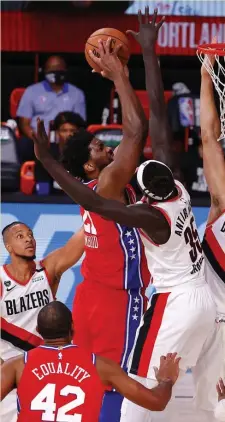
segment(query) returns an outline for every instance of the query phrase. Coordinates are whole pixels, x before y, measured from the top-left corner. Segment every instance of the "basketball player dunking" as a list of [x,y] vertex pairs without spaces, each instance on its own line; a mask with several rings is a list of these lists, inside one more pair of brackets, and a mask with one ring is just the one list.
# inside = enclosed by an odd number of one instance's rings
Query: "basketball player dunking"
[[[4,228],[2,232],[4,244],[10,255],[11,262],[0,267],[1,303],[1,330],[0,353],[1,357],[4,361],[12,357],[17,356],[39,345],[43,340],[36,330],[37,316],[40,309],[52,300],[55,296],[59,283],[62,274],[79,260],[83,252],[83,243],[82,245],[83,234],[82,230],[72,237],[65,246],[52,252],[39,263],[35,263],[36,243],[32,231],[27,225],[19,221],[15,221]],[[17,415],[16,398],[14,392],[1,403],[1,422],[13,422]]]
[[[47,151],[47,140],[43,133],[44,129],[43,122],[39,123],[38,135],[34,140],[37,155],[47,170],[70,196],[88,210],[97,213],[122,225],[141,228],[141,234],[145,247],[146,256],[153,279],[153,283],[149,306],[137,336],[135,345],[129,364],[131,376],[150,388],[156,383],[153,367],[158,365],[161,354],[175,349],[182,356],[181,369],[184,374],[189,367],[195,369],[204,350],[205,343],[214,332],[216,311],[209,287],[205,280],[204,267],[204,259],[188,194],[183,185],[174,178],[170,168],[173,164],[170,147],[171,136],[167,119],[161,75],[155,50],[155,45],[160,24],[156,25],[157,10],[154,14],[153,21],[149,22],[148,8],[146,9],[144,25],[139,11],[140,32],[134,35],[142,46],[146,75],[146,81],[151,107],[150,119],[149,123],[154,157],[160,161],[150,160],[139,167],[137,178],[144,195],[143,201],[139,204],[127,207],[116,201],[102,198],[74,179],[52,159]],[[151,421],[151,414],[125,399],[122,408],[122,421],[131,422]],[[217,372],[213,371],[215,358],[208,364],[212,367],[211,382],[217,383]],[[208,408],[204,413],[204,421],[212,421],[212,408]],[[216,360],[222,359],[218,348]],[[204,391],[205,400],[208,405],[208,398]]]
[[[18,422],[25,422],[30,421],[37,422],[44,420],[61,422],[66,421],[98,422],[104,388],[103,384],[117,389],[122,395],[127,396],[142,406],[150,409],[163,410],[171,397],[172,388],[178,377],[180,359],[176,353],[165,356],[161,356],[159,369],[156,368],[158,383],[156,387],[150,390],[128,377],[118,364],[108,359],[100,357],[76,345],[71,344],[73,329],[72,315],[68,308],[60,302],[54,301],[47,305],[39,312],[37,320],[37,328],[45,343],[34,350],[27,352],[21,357],[13,358],[4,363],[1,369],[1,394],[3,398],[17,385],[17,389],[19,412]],[[26,388],[29,382],[29,389]]]
[[[200,119],[203,150],[203,156],[204,172],[211,197],[211,205],[204,237],[202,245],[205,257],[206,265],[206,279],[213,293],[217,308],[217,314],[218,328],[221,332],[223,345],[223,367],[220,375],[225,378],[225,155],[220,142],[217,141],[220,135],[220,122],[215,104],[212,79],[205,67],[204,62],[201,69]],[[220,400],[214,413],[218,420],[225,421],[225,400]],[[208,57],[213,67],[215,60],[214,55]],[[214,343],[214,348],[217,349],[218,338]],[[198,387],[203,389],[203,384]],[[215,353],[212,352],[212,358]],[[220,417],[223,413],[223,419]]]

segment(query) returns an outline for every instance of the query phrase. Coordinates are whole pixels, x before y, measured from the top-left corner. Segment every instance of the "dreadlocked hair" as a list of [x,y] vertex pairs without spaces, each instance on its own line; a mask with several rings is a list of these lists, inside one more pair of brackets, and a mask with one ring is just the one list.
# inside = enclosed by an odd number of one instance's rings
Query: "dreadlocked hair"
[[83,180],[86,180],[86,174],[84,168],[84,164],[89,160],[90,156],[90,151],[89,146],[94,137],[94,135],[84,129],[80,129],[80,130],[70,137],[68,139],[63,149],[61,158],[61,162],[66,170],[68,170],[70,174]]

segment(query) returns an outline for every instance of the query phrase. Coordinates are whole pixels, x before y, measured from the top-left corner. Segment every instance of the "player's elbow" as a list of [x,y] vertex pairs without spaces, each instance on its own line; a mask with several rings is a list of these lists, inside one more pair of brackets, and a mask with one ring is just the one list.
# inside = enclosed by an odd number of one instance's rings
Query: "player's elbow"
[[168,403],[168,401],[163,401],[163,400],[159,398],[160,399],[156,400],[153,404],[152,402],[148,407],[148,410],[155,411],[159,411],[157,412],[165,410],[166,407]]
[[168,403],[168,401],[159,401],[156,406],[156,407],[155,411],[161,411],[165,410],[166,407]]
[[157,392],[157,394],[154,394],[154,400],[152,400],[151,407],[149,404],[149,410],[156,411],[161,411],[165,410],[166,407],[171,398],[172,392],[173,391],[163,393],[162,390],[160,394],[160,392]]

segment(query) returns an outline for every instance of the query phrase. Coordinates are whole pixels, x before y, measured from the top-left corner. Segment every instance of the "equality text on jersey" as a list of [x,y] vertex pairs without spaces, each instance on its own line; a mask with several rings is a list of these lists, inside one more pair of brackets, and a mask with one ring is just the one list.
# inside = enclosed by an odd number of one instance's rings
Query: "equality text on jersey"
[[91,377],[90,373],[83,368],[77,365],[71,365],[71,363],[60,361],[62,362],[49,362],[41,364],[39,367],[35,367],[31,372],[39,379],[37,380],[41,380],[51,374],[62,374],[67,375],[74,378],[75,379],[80,383],[86,379]]

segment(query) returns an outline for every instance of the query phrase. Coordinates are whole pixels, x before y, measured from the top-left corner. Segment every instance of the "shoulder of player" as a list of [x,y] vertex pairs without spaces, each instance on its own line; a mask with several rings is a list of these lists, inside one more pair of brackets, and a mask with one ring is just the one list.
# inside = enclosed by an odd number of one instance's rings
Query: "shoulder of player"
[[115,161],[111,163],[102,170],[98,178],[98,181],[96,191],[99,195],[105,198],[110,199],[120,200],[121,196],[123,197],[126,184],[121,183],[121,170],[120,166],[117,166]]
[[24,355],[18,355],[20,356],[13,357],[4,361],[3,366],[3,368],[7,370],[8,366],[9,367],[17,371],[18,370],[20,370],[24,368]]
[[57,277],[55,269],[56,261],[56,257],[53,256],[54,253],[55,252],[51,253],[38,262],[37,262],[36,266],[37,270],[38,268],[43,270],[44,271],[49,284],[52,289],[53,285],[53,284],[60,282],[59,281]]

